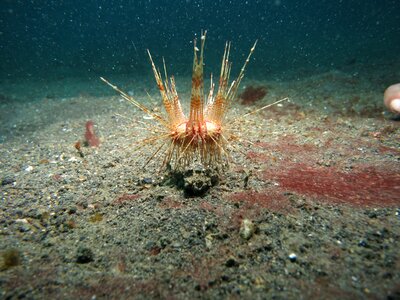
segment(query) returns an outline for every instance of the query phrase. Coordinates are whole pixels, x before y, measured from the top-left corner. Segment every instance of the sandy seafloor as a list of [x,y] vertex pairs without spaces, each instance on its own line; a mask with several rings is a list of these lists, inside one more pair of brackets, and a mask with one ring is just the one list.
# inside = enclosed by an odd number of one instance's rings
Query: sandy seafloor
[[[316,75],[303,75],[300,80],[245,80],[242,86],[265,85],[269,91],[265,98],[249,106],[234,105],[231,118],[287,96],[291,101],[251,116],[240,123],[239,132],[246,141],[235,140],[230,169],[221,172],[218,184],[210,188],[204,196],[186,197],[168,173],[159,171],[160,158],[155,158],[143,171],[142,166],[150,154],[149,149],[133,153],[132,148],[147,135],[133,120],[146,121],[141,113],[110,92],[100,95],[106,89],[98,79],[64,78],[47,82],[7,80],[1,82],[0,116],[1,120],[0,169],[1,192],[0,229],[0,299],[330,299],[400,299],[400,123],[390,119],[382,104],[383,89],[400,77],[398,63],[377,66],[352,66]],[[105,76],[146,102],[146,88],[154,99],[159,99],[153,78]],[[84,140],[85,123],[92,119],[102,144],[98,148],[82,147],[82,158],[73,145]],[[183,98],[188,98],[190,85],[180,89]]]

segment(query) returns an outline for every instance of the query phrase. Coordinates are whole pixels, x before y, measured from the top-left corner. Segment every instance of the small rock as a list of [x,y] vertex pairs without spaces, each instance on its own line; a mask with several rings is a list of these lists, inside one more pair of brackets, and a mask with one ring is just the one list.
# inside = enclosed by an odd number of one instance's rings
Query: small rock
[[153,179],[149,177],[146,177],[142,179],[142,184],[148,185],[146,184],[152,184],[153,183]]
[[255,226],[251,220],[247,219],[243,219],[240,228],[239,233],[242,238],[246,240],[250,239],[254,233],[255,229]]
[[239,265],[237,261],[236,262],[235,258],[231,257],[225,262],[226,267],[235,267]]
[[18,225],[18,230],[21,232],[29,232],[31,229],[31,227],[27,219],[25,218],[23,219],[16,219],[15,221]]
[[368,245],[366,241],[364,240],[360,240],[358,244],[358,246],[363,247],[367,247]]
[[15,178],[11,176],[5,176],[1,181],[1,185],[3,186],[7,185],[12,184],[15,182]]
[[367,214],[369,218],[374,219],[372,218],[377,218],[378,216],[377,212],[375,211],[369,211],[365,214]]
[[33,166],[27,166],[25,169],[26,172],[31,172],[33,170]]
[[179,242],[175,242],[171,244],[172,249],[173,248],[178,249],[182,248],[182,244]]
[[29,232],[31,230],[31,226],[28,224],[26,224],[22,223],[18,228],[19,231],[22,232]]
[[290,253],[288,257],[291,262],[295,262],[297,259],[297,255],[294,253]]
[[91,249],[86,247],[79,247],[77,251],[76,260],[77,263],[83,264],[91,262],[94,260],[94,255]]
[[206,235],[205,239],[205,243],[206,247],[208,250],[212,249],[213,245],[213,235],[211,234],[207,234],[209,235]]

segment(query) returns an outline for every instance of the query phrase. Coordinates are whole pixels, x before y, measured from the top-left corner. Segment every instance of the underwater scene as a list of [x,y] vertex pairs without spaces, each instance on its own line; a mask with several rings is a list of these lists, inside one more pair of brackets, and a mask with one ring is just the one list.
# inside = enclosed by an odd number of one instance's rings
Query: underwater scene
[[396,0],[246,0],[237,1],[87,0],[1,0],[0,8],[0,299],[400,299],[400,2]]

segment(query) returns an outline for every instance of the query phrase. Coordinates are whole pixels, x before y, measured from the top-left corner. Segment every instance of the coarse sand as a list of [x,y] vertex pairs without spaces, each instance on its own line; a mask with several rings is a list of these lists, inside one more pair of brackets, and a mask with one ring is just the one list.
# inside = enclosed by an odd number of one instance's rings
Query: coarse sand
[[[0,228],[0,298],[5,299],[365,299],[400,299],[400,123],[383,111],[382,92],[396,74],[385,77],[385,70],[366,70],[355,72],[349,68],[290,80],[244,80],[241,91],[250,86],[263,87],[266,96],[245,106],[238,100],[231,110],[231,119],[285,97],[291,100],[244,119],[237,128],[241,139],[232,142],[231,163],[207,189],[203,196],[190,195],[171,172],[159,169],[163,157],[156,156],[143,170],[144,163],[153,152],[148,147],[134,152],[134,147],[148,135],[148,118],[105,87],[98,78],[48,81],[44,88],[41,81],[1,81],[0,86],[0,189],[1,193]],[[110,81],[120,86],[153,109],[162,110],[156,88],[150,78],[111,76]],[[85,146],[85,123],[93,121],[95,134],[100,138],[100,147]],[[179,177],[198,176],[202,181],[210,176],[206,169],[183,172]],[[183,99],[189,99],[190,88],[180,90]],[[175,80],[190,82],[189,78]]]

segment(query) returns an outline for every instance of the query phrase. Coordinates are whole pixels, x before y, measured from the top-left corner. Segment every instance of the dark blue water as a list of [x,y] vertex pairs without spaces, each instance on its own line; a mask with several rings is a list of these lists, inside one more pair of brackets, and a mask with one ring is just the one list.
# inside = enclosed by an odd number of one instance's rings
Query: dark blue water
[[106,75],[112,73],[146,73],[150,71],[145,49],[149,48],[157,60],[163,55],[175,74],[189,74],[191,70],[192,54],[192,40],[203,29],[208,30],[206,50],[206,64],[217,71],[225,41],[229,40],[233,42],[232,54],[238,68],[255,39],[259,40],[249,76],[276,76],[300,70],[312,72],[339,68],[356,63],[375,64],[399,60],[400,50],[400,0],[322,0],[206,1],[197,0],[175,1],[149,0],[129,1],[117,0],[101,1],[87,0],[53,1],[1,0],[0,5],[0,78],[90,75]]

